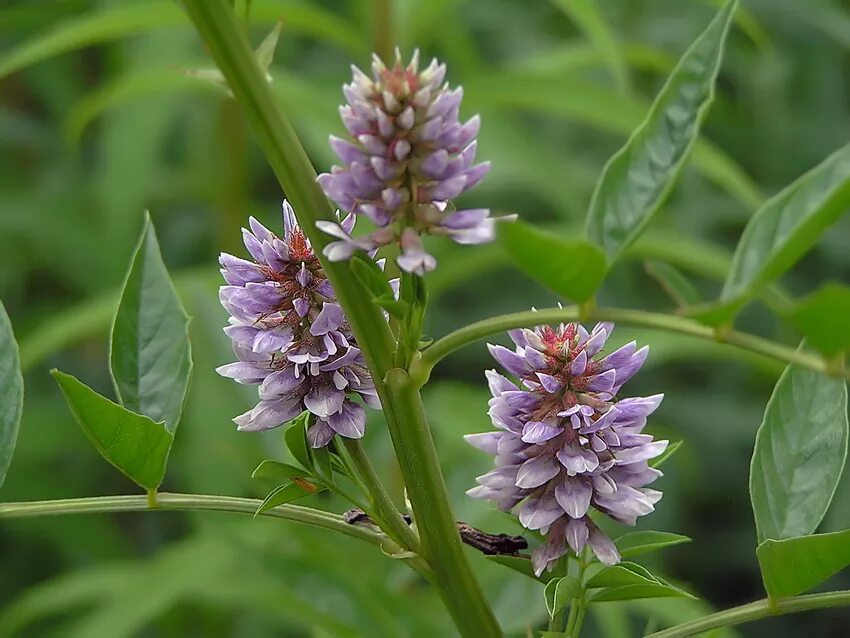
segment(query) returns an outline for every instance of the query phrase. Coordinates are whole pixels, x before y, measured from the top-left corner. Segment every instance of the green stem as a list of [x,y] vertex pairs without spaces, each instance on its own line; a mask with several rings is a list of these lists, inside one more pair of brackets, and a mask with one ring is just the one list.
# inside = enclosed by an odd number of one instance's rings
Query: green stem
[[586,597],[587,593],[583,581],[586,569],[589,563],[588,550],[585,548],[584,552],[577,558],[578,568],[576,577],[579,584],[579,593],[574,600],[570,610],[570,616],[566,626],[565,632],[568,638],[579,638],[583,623],[587,605]]
[[[757,336],[735,331],[730,331],[719,334],[710,327],[693,320],[675,316],[636,310],[603,307],[588,309],[586,319],[597,321],[608,320],[643,327],[658,329],[722,343],[775,359],[827,374],[837,375],[850,379],[850,371],[843,369],[837,372],[829,367],[826,361],[819,355],[795,349]],[[511,329],[565,321],[575,321],[579,319],[579,308],[574,306],[513,313],[490,318],[470,324],[443,337],[435,342],[423,352],[421,358],[412,365],[411,373],[419,384],[427,381],[431,371],[438,362],[459,348],[494,333]]]
[[447,499],[445,483],[418,389],[404,369],[394,369],[387,372],[386,383],[392,403],[398,415],[403,415],[404,421],[400,423],[392,419],[388,420],[403,472],[408,481],[408,493],[421,539],[421,553],[433,569],[443,598],[462,634],[466,636],[482,638],[501,635],[500,629],[466,560],[454,517]]
[[379,519],[386,527],[386,532],[407,549],[417,552],[419,545],[419,540],[414,530],[404,521],[382,483],[359,441],[357,440],[340,437],[344,439],[344,446],[356,473],[366,489],[367,494],[375,505]]
[[713,629],[741,624],[768,617],[818,609],[845,606],[850,605],[850,590],[805,595],[770,601],[765,599],[716,613],[650,634],[645,638],[683,638],[696,635]]
[[392,8],[393,0],[373,0],[373,50],[380,58],[388,64],[391,64],[394,45],[392,36],[393,32],[393,13]]
[[[11,503],[0,503],[0,519],[76,514],[152,510],[210,510],[253,515],[262,502],[257,499],[224,496],[193,494],[157,493],[155,506],[151,504],[147,495],[127,495]],[[338,515],[301,506],[287,504],[278,506],[260,515],[285,519],[333,530],[378,546],[386,539],[383,535],[368,528],[349,524]]]
[[[415,387],[402,399],[386,387],[384,379],[392,365],[394,343],[392,335],[379,307],[371,303],[369,296],[344,263],[330,263],[320,252],[330,239],[314,227],[318,219],[331,219],[332,211],[316,181],[316,175],[298,138],[273,97],[246,38],[237,26],[235,16],[224,0],[182,0],[188,13],[252,126],[271,166],[296,211],[303,230],[310,240],[332,285],[370,370],[385,416],[420,531],[423,546],[434,573],[434,581],[462,636],[480,638],[502,635],[500,630],[462,551],[454,519],[451,515],[442,474],[422,411],[421,400]],[[423,454],[418,448],[423,438],[429,447]],[[430,515],[436,511],[441,515],[432,520]]]

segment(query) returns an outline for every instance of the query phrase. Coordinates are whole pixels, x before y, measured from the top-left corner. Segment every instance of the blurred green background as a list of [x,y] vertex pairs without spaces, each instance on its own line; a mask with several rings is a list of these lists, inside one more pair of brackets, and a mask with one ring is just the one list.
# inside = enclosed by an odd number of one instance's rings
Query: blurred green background
[[[108,395],[106,331],[145,209],[150,209],[168,265],[191,316],[195,377],[164,487],[168,490],[263,496],[267,488],[249,477],[262,458],[285,458],[280,433],[238,434],[229,419],[251,406],[255,392],[218,377],[212,369],[231,358],[216,294],[218,251],[240,252],[240,228],[250,213],[275,228],[282,194],[235,105],[223,92],[183,72],[212,64],[176,3],[133,0],[0,2],[0,292],[21,343],[27,394],[18,450],[0,498],[9,501],[130,493],[136,488],[100,459],[76,426],[47,370],[58,365]],[[367,66],[371,49],[393,44],[447,61],[450,82],[466,88],[462,115],[483,114],[479,158],[492,160],[493,172],[465,203],[514,212],[567,235],[579,231],[598,171],[639,120],[674,63],[720,3],[707,0],[605,0],[577,5],[569,0],[356,0],[256,1],[248,30],[257,45],[278,19],[285,25],[272,71],[274,91],[294,121],[319,171],[333,162],[325,138],[342,130],[336,111],[351,62]],[[168,512],[7,521],[0,523],[0,636],[453,636],[449,621],[438,600],[410,570],[357,541],[276,520],[253,520],[225,514]],[[647,261],[669,262],[688,275],[707,298],[716,294],[743,225],[760,201],[846,142],[850,128],[850,2],[819,0],[745,0],[732,34],[701,144],[663,213],[606,283],[599,300],[606,304],[672,311],[672,304],[644,267]],[[588,620],[586,635],[613,638],[640,636],[650,616],[659,627],[762,596],[746,482],[753,437],[780,366],[717,345],[620,326],[614,340],[651,343],[647,370],[629,385],[630,394],[667,393],[651,427],[659,436],[686,440],[659,483],[666,497],[641,526],[685,533],[695,540],[646,561],[700,595],[703,602],[653,601],[598,605]],[[494,532],[519,532],[515,521],[463,495],[490,460],[463,443],[462,434],[489,429],[483,371],[492,365],[482,343],[455,354],[439,366],[424,394],[458,518]],[[441,241],[433,246],[442,264],[428,279],[433,301],[427,331],[436,336],[476,318],[557,301],[511,269],[495,247],[458,248]],[[542,587],[469,553],[506,630],[521,637],[544,619]],[[782,283],[794,294],[809,292],[825,279],[850,280],[849,219],[845,217]],[[829,610],[744,626],[734,636],[850,636],[850,611]],[[399,480],[381,417],[373,413],[366,444],[400,500]],[[740,318],[740,327],[793,345],[799,337],[755,303]],[[846,479],[822,529],[850,527],[850,480]],[[311,505],[342,512],[344,503],[316,495]]]

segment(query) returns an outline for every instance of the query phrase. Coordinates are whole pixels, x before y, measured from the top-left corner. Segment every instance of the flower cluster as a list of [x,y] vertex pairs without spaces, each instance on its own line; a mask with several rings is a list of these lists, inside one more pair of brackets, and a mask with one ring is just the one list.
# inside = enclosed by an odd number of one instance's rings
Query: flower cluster
[[614,326],[610,323],[598,323],[590,333],[577,323],[508,332],[517,347],[513,351],[501,346],[489,346],[493,357],[511,374],[520,380],[521,388],[494,370],[486,372],[492,396],[489,414],[498,431],[466,436],[471,445],[496,456],[495,469],[477,478],[479,485],[468,491],[469,496],[494,500],[504,512],[516,508],[522,526],[545,534],[548,540],[532,554],[534,569],[538,576],[571,549],[578,554],[587,543],[602,562],[610,565],[620,560],[615,544],[589,519],[591,507],[622,523],[634,525],[637,517],[652,512],[662,493],[645,487],[662,474],[647,463],[666,449],[668,441],[654,441],[651,435],[642,433],[648,415],[658,407],[664,395],[617,399],[621,387],[641,368],[649,348],[637,349],[634,341],[605,356],[599,355]]
[[[358,395],[371,407],[380,408],[373,383],[331,286],[307,239],[297,224],[292,208],[283,201],[284,238],[278,237],[252,217],[249,229],[243,229],[243,241],[253,262],[223,252],[220,257],[221,270],[227,285],[220,287],[220,301],[231,317],[225,331],[231,339],[239,361],[217,368],[218,372],[241,383],[259,385],[259,403],[251,410],[235,418],[239,431],[260,431],[278,427],[306,410],[316,416],[315,422],[307,432],[312,447],[325,446],[335,434],[359,439],[364,433],[366,417],[364,408],[350,398]],[[352,216],[340,223],[350,231],[354,223]]]
[[367,236],[352,238],[349,232],[332,222],[318,222],[319,228],[338,238],[325,248],[326,255],[334,261],[348,259],[355,250],[370,250],[398,241],[402,250],[397,262],[403,270],[421,275],[435,267],[437,261],[422,248],[421,234],[446,235],[462,244],[484,243],[494,238],[493,220],[488,209],[453,210],[451,200],[478,183],[489,170],[489,162],[474,164],[480,120],[477,115],[462,124],[458,117],[463,88],[451,90],[444,81],[446,67],[434,60],[421,73],[418,69],[418,51],[405,67],[397,51],[394,66],[388,67],[375,55],[372,67],[373,78],[353,66],[353,81],[343,87],[348,104],[340,107],[342,120],[351,138],[346,140],[331,136],[330,144],[342,163],[318,178],[323,191],[344,210],[367,217],[379,228]]

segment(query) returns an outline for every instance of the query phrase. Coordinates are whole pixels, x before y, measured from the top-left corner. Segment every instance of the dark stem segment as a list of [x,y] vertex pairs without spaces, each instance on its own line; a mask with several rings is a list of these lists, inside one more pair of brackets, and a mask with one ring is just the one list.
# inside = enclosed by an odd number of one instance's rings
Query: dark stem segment
[[[500,555],[519,556],[521,550],[527,549],[528,544],[525,538],[521,536],[512,536],[504,533],[496,534],[487,533],[463,522],[457,521],[457,528],[463,542],[487,555]],[[350,509],[343,514],[343,520],[352,525],[361,525],[374,526],[374,522],[362,509]],[[405,521],[409,524],[413,521],[410,516],[404,515]]]

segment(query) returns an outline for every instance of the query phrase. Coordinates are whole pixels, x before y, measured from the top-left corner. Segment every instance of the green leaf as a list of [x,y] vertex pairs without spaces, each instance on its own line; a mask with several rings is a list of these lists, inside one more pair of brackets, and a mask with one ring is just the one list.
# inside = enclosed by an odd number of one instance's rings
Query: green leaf
[[686,591],[663,581],[652,583],[634,584],[603,588],[589,597],[591,602],[603,602],[666,597],[677,597],[695,599],[693,595]]
[[637,531],[624,534],[617,538],[614,542],[623,558],[631,557],[691,541],[689,537],[669,532],[653,531]]
[[293,483],[289,484],[280,486],[269,493],[257,510],[254,515],[255,517],[273,508],[283,504],[289,503],[307,496],[312,493]]
[[155,422],[163,422],[170,433],[175,433],[187,395],[192,365],[188,329],[189,320],[181,304],[161,257],[153,225],[146,213],[144,227],[127,276],[112,329],[110,345],[111,371],[119,401],[130,411],[147,416]]
[[559,578],[555,578],[549,581],[544,590],[544,599],[550,618],[552,618],[563,609],[570,605],[571,601],[580,594],[580,585],[576,578],[569,576]]
[[22,413],[24,389],[18,349],[9,318],[0,300],[0,488],[3,484],[12,458],[15,447]]
[[307,470],[312,472],[313,464],[308,443],[306,437],[306,431],[311,416],[309,411],[305,411],[285,425],[284,438],[287,447],[295,460],[299,463]]
[[661,206],[675,183],[697,139],[700,127],[714,95],[714,84],[721,62],[725,39],[736,4],[736,0],[729,0],[705,30],[683,55],[653,104],[647,117],[625,144],[607,163],[598,182],[591,203],[587,221],[587,236],[603,249],[611,261],[636,239]]
[[267,74],[272,63],[282,29],[284,23],[278,22],[271,31],[261,43],[256,50],[256,59],[261,69]]
[[649,464],[651,467],[658,468],[679,450],[683,443],[683,439],[678,441],[675,441],[669,444],[663,453],[659,456],[653,459]]
[[403,320],[407,318],[410,312],[410,304],[404,301],[396,300],[393,294],[387,294],[374,298],[373,301],[384,310],[396,319]]
[[721,302],[730,305],[745,298],[759,287],[777,278],[789,268],[814,245],[824,230],[850,208],[850,145],[846,145],[766,202],[752,217],[746,227],[737,246],[721,295]]
[[593,588],[613,587],[638,584],[645,584],[649,583],[654,584],[659,583],[648,570],[633,562],[624,561],[618,564],[605,567],[587,581],[586,587]]
[[787,318],[792,325],[805,335],[807,342],[825,355],[830,356],[850,349],[850,332],[847,325],[847,319],[850,315],[850,286],[839,283],[827,283],[818,290],[796,303],[788,313]]
[[522,574],[538,582],[547,583],[558,577],[558,576],[550,572],[545,572],[539,577],[535,576],[531,561],[528,557],[503,555],[485,555],[486,559],[504,566],[514,571]]
[[583,240],[565,240],[521,222],[501,223],[498,230],[498,240],[518,268],[532,278],[540,282],[555,292],[569,299],[579,302],[585,301],[592,297],[603,280],[606,269],[605,255],[595,246]]
[[333,478],[332,460],[328,445],[317,449],[311,449],[310,452],[313,465],[319,478],[331,482]]
[[140,486],[148,490],[156,490],[164,478],[168,456],[174,437],[161,423],[156,423],[148,417],[136,414],[98,394],[74,377],[53,369],[51,373],[59,385],[71,410],[85,433],[97,449],[101,456]]
[[796,595],[816,586],[850,564],[850,530],[840,532],[810,535],[782,540],[767,539],[758,546],[757,555],[766,590],[771,598],[777,598]]
[[667,294],[674,302],[677,307],[681,308],[698,304],[702,301],[699,293],[690,281],[678,270],[665,262],[655,261],[647,261],[644,266],[648,274],[656,280]]
[[757,433],[750,471],[750,491],[759,542],[769,538],[777,540],[808,535],[816,529],[826,512],[838,484],[846,457],[848,440],[847,393],[845,381],[789,365],[780,377],[768,402],[762,423]]
[[303,468],[299,468],[292,465],[273,460],[266,460],[261,462],[252,474],[252,478],[278,481],[304,477],[310,475]]
[[386,273],[382,271],[375,261],[360,254],[356,254],[351,258],[349,266],[353,274],[360,282],[375,298],[387,295],[394,297],[393,291],[389,283]]

